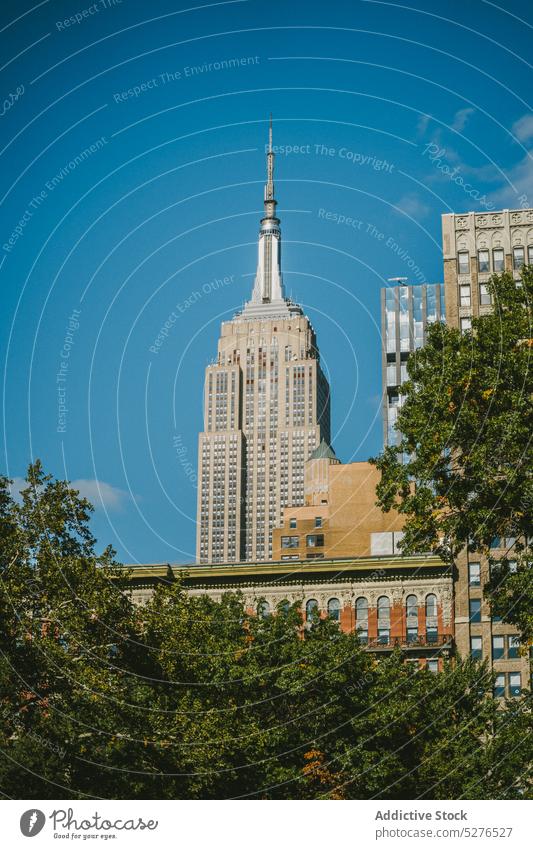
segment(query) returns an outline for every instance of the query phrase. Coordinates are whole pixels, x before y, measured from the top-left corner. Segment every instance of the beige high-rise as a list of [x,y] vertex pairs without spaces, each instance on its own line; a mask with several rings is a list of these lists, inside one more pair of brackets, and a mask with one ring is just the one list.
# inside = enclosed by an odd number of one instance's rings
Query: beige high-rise
[[[472,319],[490,312],[492,307],[488,282],[492,274],[508,271],[518,280],[523,263],[533,264],[533,209],[521,209],[442,215],[442,222],[446,317],[447,324],[464,332],[470,330]],[[488,661],[496,675],[495,690],[498,695],[516,696],[522,687],[528,687],[530,674],[527,656],[520,654],[516,628],[492,616],[489,603],[484,594],[484,587],[489,578],[489,564],[486,557],[463,550],[456,559],[455,606],[455,632],[457,649],[464,656],[469,654]],[[496,539],[493,544],[492,559],[496,561],[504,557],[512,559],[515,539]]]
[[281,269],[281,232],[274,199],[272,133],[271,127],[264,201],[265,213],[260,225],[257,270],[251,299],[234,319],[222,324],[216,364],[206,368],[204,403],[204,429],[199,438],[199,456],[197,530],[197,563],[208,563],[271,559],[272,555],[272,529],[280,523],[283,506],[304,504],[304,463],[323,439],[330,441],[330,412],[329,385],[321,369],[314,330],[299,305],[285,297]]

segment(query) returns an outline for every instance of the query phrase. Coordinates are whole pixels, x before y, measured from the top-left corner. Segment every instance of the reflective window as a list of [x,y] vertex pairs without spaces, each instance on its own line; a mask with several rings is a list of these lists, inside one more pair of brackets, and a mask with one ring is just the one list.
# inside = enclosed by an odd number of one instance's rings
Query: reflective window
[[528,263],[529,265],[533,265],[533,245],[529,245],[527,251],[528,249]]
[[312,535],[307,535],[306,540],[307,547],[324,547],[324,534],[314,534]]
[[480,284],[480,305],[489,305],[492,303],[492,299],[489,288],[488,284]]
[[520,641],[518,636],[509,635],[508,640],[508,658],[513,659],[519,657]]
[[388,596],[380,596],[377,602],[378,620],[383,620],[390,619],[390,602]]
[[426,667],[429,672],[434,673],[438,673],[439,669],[438,668],[438,659],[429,659],[428,661],[427,659]]
[[358,597],[355,605],[356,613],[356,628],[360,642],[367,643],[368,639],[368,600],[364,597]]
[[357,621],[363,619],[366,621],[368,618],[368,600],[364,597],[359,597],[356,601],[356,617]]
[[409,595],[406,600],[406,611],[407,617],[418,617],[418,603],[416,595]]
[[478,264],[479,272],[485,273],[490,271],[489,254],[489,250],[479,250],[478,255]]
[[470,599],[469,606],[470,622],[477,623],[481,622],[481,599]]
[[389,644],[390,640],[390,632],[388,628],[378,628],[378,642],[383,645]]
[[503,272],[505,263],[504,260],[504,250],[501,248],[497,248],[493,250],[493,268],[494,272]]
[[318,614],[318,601],[315,599],[309,599],[306,604],[306,619],[310,619],[313,615]]
[[340,621],[340,602],[338,598],[331,598],[328,602],[328,607],[327,605],[328,612],[328,616],[335,621]]
[[514,270],[520,269],[524,264],[524,247],[520,246],[513,247],[513,266]]
[[459,274],[469,274],[469,255],[467,251],[462,251],[458,253],[458,270]]
[[435,594],[429,594],[426,598],[426,617],[437,617],[437,598]]
[[460,294],[460,307],[471,307],[471,299],[470,284],[463,284],[459,286]]
[[474,659],[482,659],[482,636],[472,636],[470,641],[471,647],[471,657]]
[[510,696],[519,696],[521,691],[521,676],[520,672],[511,672],[509,675],[509,692]]
[[258,607],[258,615],[262,618],[266,618],[270,616],[270,605],[267,601],[262,601]]
[[470,318],[461,318],[460,321],[460,328],[462,333],[464,333],[471,330],[472,326],[472,323]]
[[498,674],[495,678],[494,688],[493,692],[495,697],[505,697],[505,674]]
[[504,657],[504,636],[492,636],[492,652],[493,660],[498,660]]
[[299,536],[281,536],[281,548],[297,548],[299,545]]
[[476,562],[468,564],[469,578],[469,586],[480,586],[480,563]]

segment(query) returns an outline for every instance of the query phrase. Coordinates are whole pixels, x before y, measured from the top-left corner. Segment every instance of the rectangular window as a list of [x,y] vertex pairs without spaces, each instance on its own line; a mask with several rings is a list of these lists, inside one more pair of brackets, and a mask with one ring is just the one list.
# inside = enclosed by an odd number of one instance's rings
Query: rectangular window
[[510,696],[519,696],[521,691],[521,676],[520,672],[511,672],[509,675],[509,692]]
[[357,630],[357,634],[358,640],[360,644],[367,644],[368,642],[368,631],[365,629],[358,628]]
[[413,643],[417,642],[418,638],[418,628],[416,627],[408,627],[407,630],[407,642],[409,643]]
[[492,636],[492,652],[493,660],[499,660],[504,658],[504,636]]
[[458,253],[458,270],[459,274],[469,274],[469,255],[467,251],[462,251]]
[[471,330],[472,324],[471,319],[469,318],[461,318],[460,321],[460,325],[461,333],[464,333]]
[[493,692],[495,697],[502,698],[505,696],[505,674],[498,674],[495,679],[494,689]]
[[528,249],[528,263],[529,265],[533,265],[533,245],[529,245],[527,251]]
[[426,628],[426,641],[429,643],[436,643],[437,641],[437,628],[433,627],[430,627]]
[[471,636],[471,649],[470,653],[472,658],[482,660],[482,636]]
[[378,640],[379,644],[385,645],[389,643],[390,639],[390,633],[389,629],[380,628],[382,629],[378,629]]
[[306,541],[307,547],[320,547],[324,546],[324,534],[314,534],[312,535],[307,535]]
[[297,522],[296,518],[290,518],[289,521],[289,528],[293,529],[297,527]]
[[494,272],[504,272],[504,251],[501,247],[493,250],[493,268]]
[[468,567],[469,575],[469,586],[480,586],[480,563],[469,563]]
[[299,545],[299,536],[281,536],[281,548],[297,548]]
[[490,305],[492,302],[492,300],[489,288],[487,284],[480,284],[480,305]]
[[481,599],[470,599],[469,606],[470,617],[470,622],[477,623],[481,622]]
[[438,673],[439,669],[438,668],[438,660],[436,659],[429,659],[428,661],[427,659],[426,667],[429,672],[434,673]]
[[471,300],[470,285],[466,284],[463,284],[459,286],[460,292],[460,307],[471,307]]
[[387,375],[387,386],[394,386],[398,383],[397,379],[397,375],[396,364],[389,364],[386,369]]
[[317,528],[321,528],[322,526],[322,517],[315,517],[315,527]]
[[517,246],[513,248],[513,269],[516,270],[520,269],[524,264],[524,248],[521,246]]
[[519,656],[520,641],[517,636],[509,635],[508,640],[508,658],[513,659],[518,658]]
[[489,256],[489,250],[479,250],[478,255],[478,269],[480,273],[486,273],[490,271]]

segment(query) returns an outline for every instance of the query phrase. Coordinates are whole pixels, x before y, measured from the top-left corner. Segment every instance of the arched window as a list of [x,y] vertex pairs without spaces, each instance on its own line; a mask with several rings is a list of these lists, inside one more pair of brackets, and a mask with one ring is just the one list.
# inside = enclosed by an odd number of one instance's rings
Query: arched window
[[338,598],[330,598],[327,605],[329,619],[330,618],[334,620],[338,622],[340,619],[340,602]]
[[356,621],[363,620],[368,621],[368,601],[366,597],[359,597],[356,601]]
[[408,618],[413,616],[413,618],[418,616],[418,603],[416,595],[409,595],[406,600],[406,613]]
[[284,615],[286,615],[289,611],[290,607],[290,603],[288,600],[284,599],[285,600],[280,601],[277,607],[278,612]]
[[390,641],[390,599],[386,596],[382,596],[378,598],[377,604],[378,624],[378,642],[382,644],[388,644]]
[[267,601],[261,601],[258,606],[258,615],[264,619],[269,617],[271,612],[270,605]]
[[426,617],[437,617],[437,598],[435,594],[428,594],[426,598]]
[[361,643],[368,643],[368,601],[366,597],[358,597],[355,604],[356,612],[356,627],[358,638]]
[[382,596],[378,598],[377,605],[378,619],[390,619],[390,599],[386,596]]
[[315,599],[309,599],[306,604],[306,619],[309,620],[313,617],[313,614],[318,614],[318,601]]
[[428,594],[426,598],[426,639],[429,644],[436,644],[438,641],[438,633],[436,617],[437,617],[437,598],[435,594]]
[[406,600],[407,632],[407,642],[415,642],[418,638],[418,601],[416,595],[409,595]]

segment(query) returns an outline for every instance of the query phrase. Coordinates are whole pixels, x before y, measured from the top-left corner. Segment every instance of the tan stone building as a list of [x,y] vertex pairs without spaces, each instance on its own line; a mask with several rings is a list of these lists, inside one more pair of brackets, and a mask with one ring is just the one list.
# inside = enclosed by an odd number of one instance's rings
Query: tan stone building
[[517,279],[524,263],[533,264],[533,209],[504,210],[487,213],[446,214],[442,216],[442,226],[446,320],[449,325],[466,331],[470,326],[471,319],[491,310],[491,301],[487,286],[491,274],[506,270],[512,272]]
[[330,439],[330,409],[329,386],[321,368],[315,333],[301,307],[285,297],[281,272],[281,234],[274,196],[272,136],[267,160],[268,173],[264,199],[265,213],[260,225],[257,272],[251,299],[240,314],[222,325],[216,362],[206,368],[204,402],[204,430],[199,437],[199,460],[197,518],[197,563],[209,563],[272,559],[272,529],[280,523],[282,510],[286,504],[302,505],[304,501],[304,464],[323,438]]
[[380,475],[378,470],[368,462],[341,464],[330,447],[323,441],[305,465],[304,484],[304,506],[298,507],[291,506],[284,509],[282,525],[273,532],[273,557],[277,560],[298,560],[340,557],[366,557],[374,555],[391,555],[399,553],[399,543],[402,536],[402,519],[396,512],[384,513],[376,505],[376,488]]
[[[445,214],[442,218],[446,319],[448,325],[466,331],[471,327],[471,319],[491,311],[492,306],[487,284],[492,274],[509,270],[518,280],[523,263],[533,264],[533,209],[495,211],[490,213]],[[527,656],[519,654],[516,629],[491,616],[490,606],[484,597],[483,588],[489,577],[488,559],[464,550],[456,560],[455,593],[455,633],[457,649],[463,656],[471,655],[487,660],[496,674],[496,691],[498,695],[516,695],[521,687],[530,687],[530,665]],[[496,562],[504,557],[512,558],[513,540],[495,540],[491,558]]]

